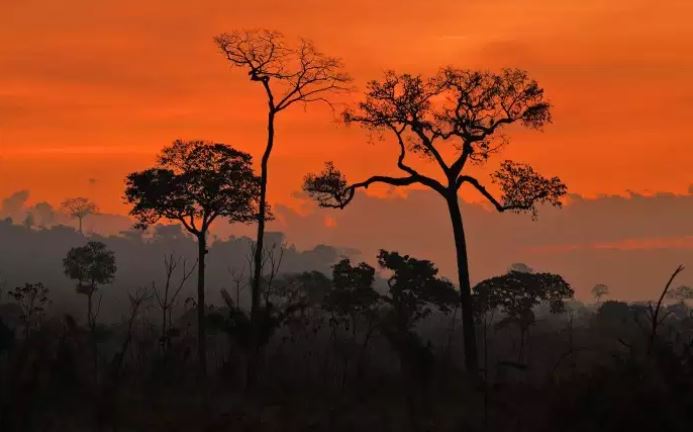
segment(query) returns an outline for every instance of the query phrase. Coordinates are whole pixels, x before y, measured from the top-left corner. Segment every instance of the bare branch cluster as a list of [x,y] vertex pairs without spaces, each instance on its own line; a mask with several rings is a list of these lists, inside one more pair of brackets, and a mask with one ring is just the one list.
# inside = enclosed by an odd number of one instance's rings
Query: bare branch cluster
[[98,208],[96,204],[92,202],[88,198],[82,197],[75,197],[73,198],[69,198],[61,203],[61,208],[69,215],[74,218],[83,218],[89,215],[94,214],[98,212]]
[[307,103],[319,101],[332,104],[325,96],[330,92],[350,90],[347,86],[351,79],[343,70],[343,65],[340,59],[328,56],[319,51],[311,41],[302,38],[296,46],[289,44],[280,32],[266,30],[248,30],[221,34],[215,38],[215,42],[227,59],[233,66],[247,69],[250,80],[262,83],[269,97],[270,110],[278,112],[298,102]]

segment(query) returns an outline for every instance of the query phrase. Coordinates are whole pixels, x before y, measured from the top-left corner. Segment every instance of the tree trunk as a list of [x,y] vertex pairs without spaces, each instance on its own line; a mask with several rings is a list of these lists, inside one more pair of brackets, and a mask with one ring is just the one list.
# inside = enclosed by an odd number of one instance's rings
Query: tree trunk
[[87,296],[87,325],[90,331],[94,330],[92,311],[93,308],[92,305],[93,289],[92,292],[88,293]]
[[98,345],[96,337],[96,318],[93,311],[93,295],[95,291],[95,285],[93,281],[90,286],[90,290],[87,294],[87,324],[89,331],[89,342],[91,350],[92,360],[94,371],[94,384],[98,383],[99,364],[98,363]]
[[254,255],[254,265],[251,292],[251,342],[250,344],[251,356],[247,371],[247,384],[252,385],[255,379],[257,358],[257,352],[259,348],[259,337],[260,323],[258,322],[260,314],[259,314],[261,294],[261,287],[264,240],[265,227],[267,208],[266,198],[268,178],[268,164],[274,142],[274,124],[275,114],[274,110],[270,107],[268,116],[267,133],[267,144],[261,162],[261,176],[258,220],[256,241]]
[[203,232],[198,235],[198,282],[197,291],[198,339],[198,351],[199,373],[201,378],[205,379],[207,375],[207,363],[205,317],[205,256],[207,252],[206,247],[206,232]]
[[467,248],[462,217],[459,207],[458,198],[456,192],[446,198],[451,220],[454,235],[458,273],[463,326],[465,365],[467,370],[472,373],[476,373],[478,369],[478,358],[472,300],[468,266]]
[[168,350],[168,345],[167,314],[167,309],[166,305],[167,299],[167,293],[164,300],[164,307],[162,307],[162,316],[161,339],[161,346],[165,354]]
[[256,318],[260,305],[260,284],[262,276],[262,268],[264,241],[264,236],[266,217],[266,208],[267,206],[266,199],[268,176],[268,164],[274,141],[274,112],[270,110],[267,129],[268,130],[267,143],[261,162],[261,178],[259,204],[258,225],[254,257],[254,270],[252,292],[251,313],[251,317]]

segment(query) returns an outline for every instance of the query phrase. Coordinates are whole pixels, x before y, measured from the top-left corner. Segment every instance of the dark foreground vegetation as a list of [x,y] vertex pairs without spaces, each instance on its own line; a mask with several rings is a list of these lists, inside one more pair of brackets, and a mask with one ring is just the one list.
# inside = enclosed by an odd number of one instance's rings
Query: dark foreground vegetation
[[690,288],[675,285],[676,273],[663,282],[662,297],[648,304],[632,304],[606,299],[608,288],[601,284],[594,288],[595,303],[586,305],[572,299],[572,287],[558,275],[536,272],[521,263],[511,266],[507,273],[481,282],[473,288],[481,367],[476,375],[465,371],[458,294],[453,284],[438,275],[434,263],[388,251],[380,251],[377,268],[343,259],[335,263],[330,274],[316,271],[280,272],[284,247],[273,248],[262,281],[261,329],[257,346],[251,343],[251,328],[247,297],[248,278],[237,278],[220,291],[223,304],[205,306],[206,368],[202,371],[196,357],[198,304],[183,288],[193,279],[197,264],[174,254],[166,256],[158,282],[131,290],[121,319],[109,323],[99,318],[100,289],[117,275],[117,257],[99,240],[69,249],[61,263],[66,276],[76,282],[75,296],[83,300],[83,317],[52,310],[51,290],[39,282],[4,288],[0,300],[0,429],[4,431],[55,431],[408,430],[570,431],[597,430],[689,430],[693,417],[693,316],[687,302],[693,297]]

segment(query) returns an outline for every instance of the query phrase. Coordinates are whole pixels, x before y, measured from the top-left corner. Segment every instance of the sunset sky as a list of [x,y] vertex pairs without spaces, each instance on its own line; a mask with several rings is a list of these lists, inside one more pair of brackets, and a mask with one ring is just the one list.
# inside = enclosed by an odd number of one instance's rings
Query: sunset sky
[[[426,74],[443,65],[497,69],[504,66],[523,67],[544,86],[553,106],[554,122],[542,132],[521,132],[503,155],[531,163],[547,175],[560,175],[573,193],[584,195],[667,192],[686,193],[693,182],[693,136],[690,129],[693,110],[693,28],[689,21],[693,8],[690,1],[591,0],[575,1],[535,0],[327,1],[323,0],[282,1],[150,0],[1,0],[0,11],[0,197],[21,189],[31,190],[31,200],[57,203],[67,195],[90,195],[104,211],[125,213],[121,197],[125,174],[149,165],[159,149],[176,138],[203,138],[224,142],[258,155],[264,139],[264,103],[260,89],[249,82],[243,72],[230,69],[211,40],[217,33],[242,28],[278,28],[288,37],[309,37],[325,52],[342,58],[358,89],[387,69]],[[293,206],[304,172],[318,168],[323,160],[333,159],[354,179],[392,166],[392,148],[385,144],[372,145],[360,129],[341,127],[328,109],[316,106],[304,111],[300,106],[279,119],[278,146],[271,165],[270,198]]]
[[[542,174],[560,176],[573,194],[564,210],[548,212],[537,225],[516,217],[492,216],[477,208],[468,209],[472,280],[498,273],[516,259],[561,272],[576,282],[584,295],[595,282],[613,283],[625,298],[648,296],[672,265],[693,260],[693,32],[693,2],[629,0],[380,0],[223,1],[213,0],[0,0],[0,198],[26,190],[5,204],[4,215],[44,200],[56,206],[66,197],[80,195],[92,198],[111,219],[92,219],[87,226],[128,228],[132,222],[117,216],[128,212],[122,198],[125,174],[151,166],[158,151],[176,138],[201,138],[230,144],[259,158],[265,139],[265,104],[261,89],[249,81],[244,71],[231,69],[213,42],[214,35],[238,29],[266,28],[280,30],[292,41],[301,36],[312,39],[323,52],[342,58],[357,90],[341,102],[354,103],[369,79],[380,78],[385,70],[429,74],[446,65],[497,70],[502,67],[523,67],[543,86],[553,107],[553,122],[542,131],[511,131],[512,144],[499,157],[532,163]],[[417,190],[404,201],[401,194],[385,197],[382,188],[341,213],[315,210],[299,192],[304,174],[332,159],[353,180],[377,173],[390,173],[395,161],[392,143],[374,142],[359,128],[342,126],[333,112],[323,106],[295,107],[278,119],[277,146],[270,165],[269,197],[279,216],[273,227],[288,233],[290,241],[305,249],[322,242],[357,248],[371,258],[379,247],[399,248],[436,260],[446,275],[453,273],[454,261],[444,207],[433,197]],[[412,223],[433,226],[431,232],[411,232]],[[473,191],[462,191],[464,200],[477,201]]]

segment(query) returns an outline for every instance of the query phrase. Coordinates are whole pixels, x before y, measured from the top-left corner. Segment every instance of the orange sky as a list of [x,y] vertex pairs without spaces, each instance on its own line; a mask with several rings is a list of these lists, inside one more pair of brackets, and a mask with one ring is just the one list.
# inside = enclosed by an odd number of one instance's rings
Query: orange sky
[[[574,193],[589,195],[664,191],[684,194],[693,182],[693,25],[693,1],[595,0],[379,0],[330,1],[326,0],[254,0],[249,2],[204,0],[0,0],[0,198],[20,189],[30,189],[33,202],[45,199],[55,204],[68,195],[88,195],[106,212],[123,212],[122,195],[124,175],[151,163],[157,151],[176,138],[203,138],[224,142],[258,155],[264,140],[264,103],[260,91],[241,71],[231,71],[211,40],[215,34],[240,28],[263,27],[313,39],[322,50],[343,59],[358,88],[387,69],[426,73],[446,64],[475,68],[521,67],[527,69],[545,88],[554,108],[554,122],[542,133],[521,133],[503,155],[531,163],[546,175],[560,175]],[[323,160],[332,159],[355,180],[393,165],[393,147],[368,144],[361,130],[337,125],[328,109],[316,107],[304,112],[299,106],[278,122],[278,146],[271,163],[270,195],[273,200],[291,204],[305,172],[319,168]]]

